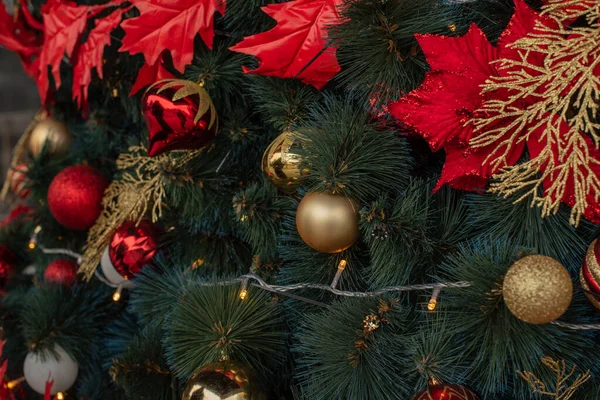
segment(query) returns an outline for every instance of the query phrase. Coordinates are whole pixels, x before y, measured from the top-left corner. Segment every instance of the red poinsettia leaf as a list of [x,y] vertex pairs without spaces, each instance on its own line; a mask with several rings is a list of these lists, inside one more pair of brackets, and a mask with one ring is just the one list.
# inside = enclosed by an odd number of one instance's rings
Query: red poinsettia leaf
[[286,78],[299,78],[305,83],[321,88],[340,71],[335,48],[327,48],[327,31],[329,26],[343,22],[337,10],[344,0],[293,0],[285,3],[269,5],[263,8],[264,12],[277,21],[277,25],[269,31],[250,36],[231,48],[234,51],[255,56],[259,62],[259,67],[254,70],[244,69],[245,73]]
[[390,112],[399,120],[417,132],[427,140],[432,150],[437,151],[450,142],[456,139],[463,143],[467,143],[473,134],[473,128],[468,122],[482,105],[483,98],[480,94],[481,87],[496,69],[489,63],[497,58],[498,52],[487,40],[482,31],[473,24],[467,33],[460,37],[449,37],[430,35],[416,35],[431,68],[421,86],[396,102],[390,105]]
[[[474,149],[465,146],[461,144],[450,144],[445,147],[446,159],[440,178],[435,189],[436,191],[446,184],[455,189],[478,191],[483,191],[489,179],[502,168],[506,166],[515,164],[519,159],[525,147],[525,142],[517,142],[512,146],[506,158],[507,163],[493,164],[494,158],[488,157],[497,146],[493,145]],[[501,150],[505,149],[505,147],[498,149]]]
[[138,75],[129,95],[133,96],[143,88],[161,80],[173,78],[175,76],[164,67],[161,57],[154,65],[149,65],[146,63],[142,66],[138,72]]
[[7,12],[4,3],[0,2],[0,45],[11,51],[13,51],[24,57],[28,57],[39,52],[39,45],[38,40],[34,31],[25,25],[21,18],[19,18],[15,21],[14,17]]
[[186,65],[192,62],[194,47],[194,38],[198,33],[209,48],[212,48],[214,33],[214,13],[224,14],[226,5],[224,0],[132,0],[133,5],[140,11],[140,16],[126,20],[122,24],[125,34],[120,51],[127,51],[132,54],[143,53],[148,65],[155,65],[164,50],[170,50],[176,70],[183,72]]
[[44,400],[51,400],[52,393],[51,393],[54,382],[54,380],[49,377],[47,381],[46,382],[44,396]]
[[40,73],[38,79],[38,88],[42,102],[45,103],[49,85],[49,80],[46,68],[50,65],[57,89],[61,85],[60,72],[60,64],[65,53],[70,57],[80,36],[86,25],[89,7],[85,6],[79,6],[73,3],[55,0],[47,2],[42,8],[42,15],[44,23],[44,43],[40,57]]
[[[564,186],[561,201],[571,207],[575,205],[576,198],[575,194],[576,188],[574,173],[578,174],[579,178],[587,178],[590,172],[595,175],[597,181],[600,177],[600,149],[596,148],[592,139],[587,135],[581,133],[582,144],[577,148],[572,149],[570,155],[575,155],[581,158],[581,163],[586,165],[586,168],[580,168],[577,170],[567,170],[563,168],[558,168],[549,175],[544,181],[544,189],[547,190],[558,177],[559,174],[568,171],[569,175]],[[531,132],[527,141],[527,147],[531,158],[536,158],[547,149],[547,143],[551,144],[552,160],[553,166],[559,166],[564,165],[564,161],[559,153],[558,144],[556,140],[549,141],[545,136],[547,133],[546,125],[542,125]],[[591,190],[586,198],[587,204],[583,216],[590,221],[600,225],[600,198],[598,198],[599,194]],[[566,121],[558,115],[554,117],[560,119],[558,130],[561,141],[566,142],[571,134],[569,126]],[[546,169],[549,163],[546,163],[540,167]]]
[[111,41],[111,33],[120,23],[124,9],[117,9],[106,17],[96,20],[96,25],[90,32],[86,41],[77,51],[73,64],[73,98],[81,109],[87,101],[88,91],[88,87],[92,79],[92,70],[95,68],[101,80],[103,76],[103,57],[105,46],[109,45]]
[[473,79],[465,82],[453,74],[446,74],[436,71],[432,71],[427,74],[421,86],[396,102],[391,104],[389,108],[392,115],[427,140],[432,150],[437,151],[441,149],[449,142],[457,139],[464,143],[468,142],[473,134],[473,127],[467,123],[473,116],[475,112],[481,105],[482,100],[479,95],[481,80]]
[[428,63],[432,71],[438,71],[461,74],[467,71],[474,79],[483,80],[483,81],[496,72],[494,66],[489,62],[498,58],[498,49],[491,45],[482,30],[478,28],[475,24],[472,24],[465,35],[457,37],[451,37],[428,34],[415,36],[426,57]]

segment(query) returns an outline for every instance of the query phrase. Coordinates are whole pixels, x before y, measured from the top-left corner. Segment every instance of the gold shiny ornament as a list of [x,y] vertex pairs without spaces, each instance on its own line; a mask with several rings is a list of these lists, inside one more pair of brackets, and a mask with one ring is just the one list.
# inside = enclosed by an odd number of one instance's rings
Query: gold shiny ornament
[[202,367],[189,379],[183,393],[182,400],[265,400],[266,396],[258,387],[250,369],[239,363],[228,361],[210,363]]
[[27,143],[29,151],[36,157],[40,155],[46,145],[48,153],[54,156],[61,156],[67,153],[72,141],[72,137],[69,132],[65,124],[64,124],[49,117],[35,124],[29,136],[28,143]]
[[549,323],[561,317],[570,305],[573,292],[573,287],[569,273],[560,262],[550,257],[539,255],[532,255],[521,258],[510,267],[504,279],[502,292],[506,305],[513,315],[522,321],[534,324],[544,324]]
[[353,245],[359,237],[359,216],[357,203],[343,196],[313,192],[304,196],[298,207],[296,215],[296,224],[298,233],[306,244],[315,250],[326,253],[335,253],[343,251]]
[[301,169],[302,157],[299,152],[300,148],[298,142],[293,133],[289,131],[285,131],[270,144],[264,153],[262,160],[262,170],[268,180],[277,188],[285,193],[291,194],[295,192],[300,182],[301,176],[309,171]]

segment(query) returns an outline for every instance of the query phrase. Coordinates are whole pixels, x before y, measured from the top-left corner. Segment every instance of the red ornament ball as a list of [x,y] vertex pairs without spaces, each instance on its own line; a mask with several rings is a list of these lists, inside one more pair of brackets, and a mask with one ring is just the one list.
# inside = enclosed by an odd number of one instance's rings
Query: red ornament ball
[[154,256],[158,248],[158,230],[154,224],[147,220],[143,220],[137,225],[133,222],[128,222],[122,225],[114,235],[109,246],[109,257],[114,268],[126,279],[132,279]]
[[109,183],[102,173],[93,167],[83,165],[67,167],[55,176],[49,188],[47,199],[51,214],[62,225],[73,230],[87,230],[95,223],[102,210],[102,200],[104,192]]
[[50,263],[44,272],[44,278],[47,282],[69,286],[73,285],[77,278],[78,263],[71,259],[61,258]]
[[413,397],[413,400],[480,400],[477,396],[468,389],[458,385],[453,385],[440,384],[428,386],[430,387]]
[[15,269],[16,256],[9,248],[5,246],[0,244],[0,289],[5,287],[8,282],[14,273]]

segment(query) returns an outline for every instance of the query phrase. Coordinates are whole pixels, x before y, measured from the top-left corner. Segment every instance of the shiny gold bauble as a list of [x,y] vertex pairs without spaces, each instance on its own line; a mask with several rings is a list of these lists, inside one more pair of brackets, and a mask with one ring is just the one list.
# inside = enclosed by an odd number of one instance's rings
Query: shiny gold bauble
[[50,155],[58,157],[66,154],[68,151],[72,141],[72,137],[69,132],[65,124],[62,123],[51,118],[46,118],[35,125],[29,136],[28,143],[28,148],[33,156],[38,157],[46,145],[47,151]]
[[283,192],[290,194],[295,192],[300,182],[300,177],[308,171],[302,170],[300,166],[302,159],[299,150],[300,148],[297,140],[292,132],[286,131],[276,138],[269,146],[263,154],[262,163],[262,170],[268,180],[277,188]]
[[561,317],[570,305],[573,292],[573,286],[569,273],[560,262],[550,257],[539,255],[531,255],[518,260],[510,267],[504,279],[502,291],[506,305],[513,315],[522,321],[534,324],[544,324],[549,323]]
[[313,192],[304,196],[298,207],[296,215],[296,224],[298,233],[306,244],[317,251],[328,253],[335,253],[343,251],[353,245],[359,237],[359,221],[358,204],[344,196]]
[[266,396],[261,391],[251,373],[250,369],[239,363],[227,361],[208,364],[199,369],[188,381],[183,393],[182,400],[265,400]]

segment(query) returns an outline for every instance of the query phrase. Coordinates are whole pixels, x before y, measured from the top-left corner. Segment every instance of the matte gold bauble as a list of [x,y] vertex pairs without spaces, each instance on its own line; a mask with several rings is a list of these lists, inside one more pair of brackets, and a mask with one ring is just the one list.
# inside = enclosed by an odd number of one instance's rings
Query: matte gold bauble
[[260,391],[250,370],[242,364],[229,361],[208,364],[199,369],[188,381],[183,393],[182,400],[263,400],[267,397]]
[[316,192],[305,195],[299,204],[296,215],[296,224],[298,233],[306,244],[317,251],[328,253],[335,253],[343,251],[353,245],[359,237],[359,219],[358,206],[354,201],[342,196]]
[[262,163],[262,170],[268,180],[277,188],[285,193],[291,194],[295,192],[300,182],[300,177],[308,171],[301,170],[300,165],[302,161],[302,157],[299,152],[300,147],[292,132],[285,131],[272,142],[263,154]]
[[33,156],[38,157],[46,145],[49,154],[59,157],[67,153],[73,138],[68,131],[66,125],[51,118],[46,118],[35,125],[29,136],[28,143],[28,148]]
[[506,306],[520,320],[534,324],[544,324],[552,322],[562,316],[571,303],[573,287],[569,273],[560,262],[550,257],[539,255],[531,255],[520,259],[512,265],[505,276],[502,291]]

